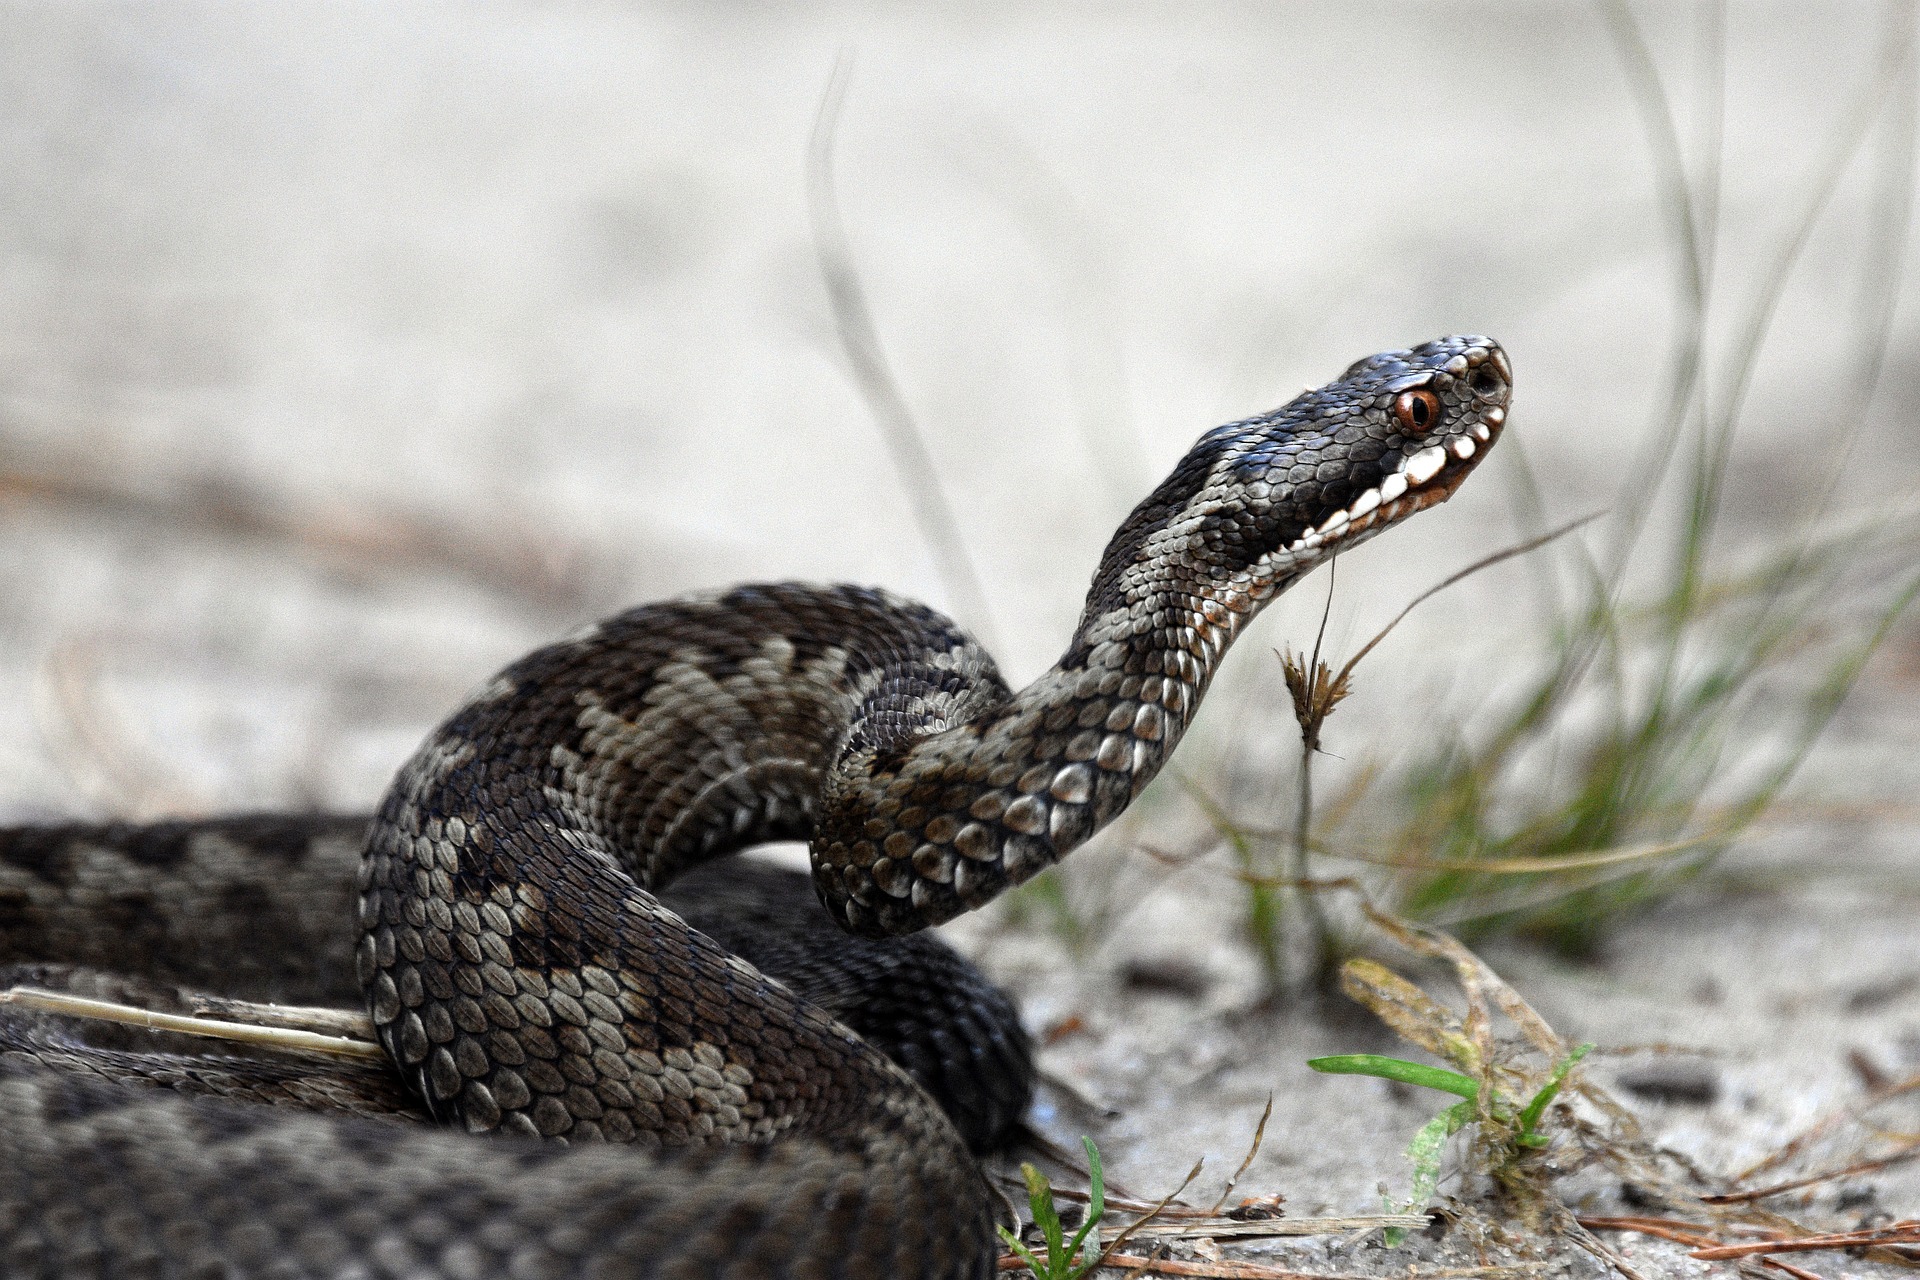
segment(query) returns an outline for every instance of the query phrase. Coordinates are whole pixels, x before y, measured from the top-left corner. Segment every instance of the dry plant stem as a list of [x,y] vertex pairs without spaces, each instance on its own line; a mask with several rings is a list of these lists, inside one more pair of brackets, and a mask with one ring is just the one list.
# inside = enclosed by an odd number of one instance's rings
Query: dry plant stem
[[[1228,1218],[1216,1218],[1212,1210],[1184,1204],[1176,1200],[1160,1211],[1160,1219],[1174,1221],[1235,1222],[1239,1220]],[[1106,1207],[1111,1210],[1143,1214],[1153,1212],[1158,1205],[1131,1197],[1108,1194],[1105,1198]],[[1051,1189],[1055,1199],[1084,1204],[1089,1202],[1091,1196],[1086,1191],[1056,1186]],[[1286,1219],[1294,1223],[1345,1223],[1347,1219]],[[1001,1178],[1007,1186],[1015,1185],[1012,1178]],[[1339,1226],[1326,1226],[1329,1231],[1344,1230]],[[1318,1230],[1305,1234],[1318,1234]]]
[[807,183],[816,254],[832,308],[838,339],[860,390],[876,420],[908,496],[910,510],[933,555],[938,572],[960,616],[988,650],[997,648],[991,613],[953,510],[942,488],[931,453],[887,363],[841,217],[833,175],[833,140],[851,71],[851,56],[845,52],[837,59],[816,120],[809,147]]
[[1428,599],[1476,573],[1512,558],[1523,555],[1546,545],[1601,517],[1605,511],[1596,511],[1565,523],[1547,532],[1494,553],[1465,567],[1418,594],[1383,628],[1370,639],[1341,669],[1334,681],[1336,686],[1349,680],[1356,666],[1416,608]]
[[[1352,677],[1359,663],[1422,603],[1475,573],[1546,545],[1598,518],[1603,512],[1594,512],[1476,561],[1416,595],[1334,674],[1319,657],[1332,595],[1334,565],[1330,565],[1327,602],[1309,661],[1303,670],[1289,654],[1280,655],[1301,733],[1302,747],[1295,821],[1290,850],[1290,879],[1297,885],[1308,884],[1310,871],[1308,859],[1312,817],[1312,762],[1327,718],[1350,690]],[[1298,897],[1310,921],[1316,952],[1316,981],[1330,986],[1340,960],[1327,921],[1311,893],[1303,890]],[[1230,838],[1245,838],[1238,828],[1228,830]]]
[[1892,1098],[1920,1089],[1920,1075],[1914,1075],[1876,1090],[1868,1097],[1818,1119],[1780,1148],[1763,1159],[1738,1173],[1731,1179],[1735,1183],[1745,1182],[1794,1158],[1809,1144],[1845,1121],[1857,1117],[1860,1113]]
[[1798,1252],[1857,1249],[1890,1246],[1920,1244],[1920,1221],[1910,1220],[1875,1229],[1726,1245],[1719,1244],[1694,1250],[1690,1256],[1703,1261],[1718,1261],[1781,1252]]
[[1516,1025],[1534,1048],[1554,1060],[1567,1053],[1567,1045],[1522,997],[1467,947],[1443,931],[1388,915],[1363,900],[1360,906],[1369,919],[1410,950],[1450,962],[1469,1002],[1462,1030],[1482,1053],[1482,1061],[1493,1061],[1490,1009],[1496,1007]]
[[[1080,1084],[1063,1075],[1042,1068],[1038,1073],[1038,1080],[1055,1089],[1094,1116],[1104,1119],[1117,1118],[1122,1112],[1110,1102],[1095,1096]],[[1076,1168],[1084,1177],[1086,1171],[1070,1162],[1064,1162],[1068,1168]]]
[[1432,1224],[1429,1216],[1422,1214],[1373,1214],[1331,1218],[1278,1218],[1250,1221],[1227,1218],[1216,1218],[1154,1222],[1131,1231],[1131,1238],[1179,1241],[1184,1240],[1237,1238],[1254,1239],[1303,1237],[1371,1232],[1386,1229],[1420,1230]]
[[[1727,839],[1737,830],[1729,824],[1690,838],[1536,858],[1486,859],[1403,857],[1382,856],[1314,841],[1309,846],[1312,852],[1339,860],[1391,868],[1418,870],[1466,870],[1502,875],[1529,875],[1608,867],[1670,856]],[[1258,828],[1242,828],[1242,833],[1251,838],[1277,842],[1289,837],[1290,833]],[[1751,835],[1770,834],[1781,829],[1781,825],[1759,827],[1749,825],[1738,830]]]
[[[1531,1046],[1554,1062],[1566,1057],[1567,1045],[1525,1000],[1464,944],[1436,929],[1395,917],[1374,907],[1363,895],[1359,905],[1368,918],[1406,949],[1449,962],[1466,997],[1467,1011],[1459,1016],[1383,966],[1364,960],[1349,961],[1344,973],[1357,989],[1352,994],[1403,1038],[1451,1061],[1480,1081],[1475,1100],[1482,1138],[1500,1127],[1493,1110],[1500,1077],[1515,1074],[1498,1053],[1492,1035],[1492,1012],[1496,1009],[1518,1028]],[[1536,1177],[1527,1184],[1539,1197],[1555,1231],[1629,1280],[1645,1280],[1631,1264],[1595,1236]],[[1566,1090],[1587,1098],[1632,1132],[1631,1121],[1603,1092],[1574,1075],[1567,1076]]]
[[1248,1152],[1234,1173],[1227,1181],[1219,1197],[1211,1208],[1217,1214],[1257,1156],[1262,1144],[1267,1124],[1271,1117],[1273,1106],[1273,1094],[1269,1093],[1262,1115],[1257,1124]]
[[[1685,1245],[1692,1249],[1716,1246],[1719,1242],[1703,1228],[1695,1224],[1674,1220],[1631,1217],[1597,1217],[1581,1215],[1577,1221],[1586,1229],[1628,1231]],[[1823,1280],[1815,1274],[1776,1259],[1761,1258],[1765,1269],[1790,1276],[1797,1280]]]
[[[1658,481],[1667,471],[1682,434],[1676,429],[1696,404],[1703,370],[1706,317],[1709,303],[1712,247],[1705,243],[1717,221],[1696,211],[1674,114],[1652,54],[1626,0],[1596,0],[1620,58],[1628,91],[1642,119],[1642,129],[1651,154],[1657,196],[1674,250],[1679,313],[1663,415],[1670,429],[1652,433],[1649,449],[1635,463],[1624,488],[1619,530],[1608,568],[1601,577],[1605,597],[1616,596],[1633,549],[1645,527]],[[1709,199],[1717,213],[1718,148],[1713,152]],[[1575,680],[1599,646],[1574,661],[1568,677]],[[1712,109],[1717,117],[1722,105],[1716,94]]]
[[1638,1217],[1579,1215],[1578,1222],[1589,1230],[1611,1230],[1628,1231],[1687,1245],[1691,1248],[1704,1246],[1714,1242],[1712,1235],[1701,1225],[1680,1220]]
[[1140,1265],[1129,1270],[1123,1275],[1122,1280],[1137,1280],[1148,1275],[1155,1267],[1157,1263],[1165,1259],[1167,1249],[1165,1245],[1159,1245],[1154,1248],[1150,1254],[1145,1257]]
[[1579,1224],[1569,1211],[1562,1225],[1563,1232],[1578,1246],[1600,1260],[1627,1280],[1647,1280],[1642,1274],[1615,1251]]
[[[1215,1262],[1175,1260],[1120,1254],[1104,1258],[1102,1268],[1137,1268],[1136,1274],[1147,1276],[1157,1275],[1206,1278],[1210,1280],[1372,1280],[1372,1278],[1349,1274],[1307,1273],[1254,1263],[1230,1261]],[[999,1271],[1020,1271],[1027,1264],[1012,1255],[1003,1255],[998,1262]]]
[[1891,1155],[1861,1161],[1836,1169],[1750,1191],[1704,1195],[1700,1197],[1703,1203],[1717,1205],[1749,1203],[1834,1180],[1892,1167],[1920,1157],[1920,1141],[1916,1141],[1904,1149]]
[[[120,1004],[19,986],[0,993],[0,1004],[66,1016],[113,1022],[156,1030],[231,1041],[285,1051],[315,1054],[385,1064],[386,1052],[373,1039],[371,1026],[362,1015],[366,1038],[353,1038],[301,1029],[289,1025],[265,1026],[163,1013]],[[339,1011],[319,1010],[330,1018],[339,1016]]]
[[[1084,1181],[1090,1181],[1091,1173],[1080,1153],[1071,1152],[1054,1143],[1029,1125],[1022,1124],[1017,1132],[1018,1146],[1027,1147],[1054,1164],[1071,1172]],[[1104,1200],[1109,1208],[1133,1212],[1148,1212],[1153,1206],[1125,1189],[1110,1176],[1103,1176]],[[1056,1200],[1063,1199],[1083,1204],[1090,1202],[1089,1192],[1053,1186],[1050,1191]],[[1024,1182],[1015,1176],[1002,1179],[1010,1191],[1025,1195]],[[1042,1075],[1048,1084],[1057,1086],[1057,1079]],[[1177,1212],[1198,1212],[1185,1206],[1178,1206]],[[1091,1100],[1075,1097],[1078,1101],[1094,1106]]]
[[1781,1272],[1795,1280],[1824,1280],[1824,1278],[1814,1273],[1773,1258],[1768,1257],[1761,1260],[1767,1269]]
[[[1217,1262],[1162,1259],[1130,1255],[1116,1255],[1102,1265],[1107,1268],[1134,1267],[1132,1274],[1143,1276],[1201,1277],[1207,1280],[1375,1280],[1379,1278],[1350,1273],[1303,1272],[1259,1263],[1225,1260]],[[1524,1265],[1492,1265],[1484,1267],[1446,1268],[1427,1270],[1410,1269],[1397,1274],[1400,1280],[1524,1280],[1546,1274],[1543,1268]],[[1009,1265],[1010,1258],[1002,1257],[999,1270],[1019,1270],[1019,1265]]]
[[[1632,1230],[1685,1244],[1700,1261],[1734,1261],[1805,1280],[1810,1274],[1766,1254],[1834,1249],[1869,1249],[1893,1261],[1917,1261],[1904,1247],[1920,1243],[1920,1221],[1904,1221],[1877,1230],[1816,1234],[1781,1216],[1751,1208],[1753,1199],[1855,1172],[1864,1172],[1920,1155],[1920,1138],[1897,1152],[1823,1175],[1742,1195],[1702,1197],[1674,1184],[1657,1170],[1632,1118],[1597,1085],[1570,1077],[1567,1091],[1584,1099],[1612,1120],[1615,1132],[1609,1136],[1567,1112],[1568,1123],[1615,1172],[1678,1203],[1691,1203],[1710,1214],[1714,1203],[1739,1206],[1744,1216],[1735,1220],[1765,1233],[1765,1239],[1728,1243],[1719,1234],[1735,1223],[1714,1226],[1672,1219],[1582,1217],[1552,1199],[1546,1206],[1555,1231],[1630,1278],[1638,1274],[1623,1258],[1592,1234],[1595,1229]],[[1497,1008],[1537,1050],[1557,1059],[1564,1052],[1562,1041],[1519,994],[1460,942],[1437,930],[1392,917],[1361,898],[1361,907],[1371,920],[1409,950],[1449,961],[1466,996],[1466,1013],[1458,1015],[1382,966],[1365,961],[1350,961],[1346,975],[1366,1004],[1403,1038],[1482,1076],[1481,1100],[1488,1099],[1495,1071],[1502,1071],[1491,1036],[1491,1015]],[[1873,1101],[1883,1101],[1901,1086],[1878,1092]],[[1814,1126],[1813,1133],[1831,1127],[1830,1120]]]
[[[1125,1228],[1106,1249],[1115,1250],[1128,1239],[1154,1239],[1163,1243],[1228,1239],[1266,1239],[1353,1235],[1386,1229],[1419,1230],[1430,1223],[1424,1214],[1364,1214],[1334,1217],[1276,1218],[1247,1221],[1188,1206],[1168,1198],[1154,1204],[1108,1196],[1106,1207],[1141,1214],[1139,1220]],[[1055,1199],[1085,1204],[1089,1199],[1087,1192],[1057,1187],[1052,1189]],[[1102,1265],[1116,1267],[1131,1265],[1120,1254]],[[1198,1171],[1198,1164],[1188,1178],[1189,1183]],[[1158,1269],[1158,1260],[1148,1273]],[[1175,1195],[1187,1185],[1184,1181]]]
[[497,596],[523,603],[540,616],[576,614],[604,603],[594,585],[606,571],[586,549],[532,524],[495,512],[486,531],[437,523],[394,512],[338,504],[304,505],[235,477],[216,474],[188,475],[169,488],[161,489],[102,471],[97,455],[56,452],[24,462],[14,457],[0,468],[0,503],[11,499],[70,506],[222,538],[268,543],[314,555],[354,573],[416,571],[451,573]]
[[1204,1156],[1194,1165],[1179,1185],[1148,1212],[1123,1229],[1105,1247],[1100,1254],[1096,1267],[1109,1265],[1109,1261],[1129,1238],[1156,1218],[1197,1178],[1204,1165]]
[[[1344,679],[1322,687],[1323,668],[1320,655],[1335,585],[1338,557],[1329,562],[1326,599],[1307,670],[1308,691],[1304,699],[1296,688],[1294,700],[1302,738],[1293,839],[1290,846],[1289,875],[1298,886],[1305,883],[1311,872],[1308,851],[1313,815],[1312,768],[1314,755],[1320,750],[1320,733],[1326,719],[1345,691]],[[1326,917],[1313,893],[1296,887],[1295,899],[1308,923],[1315,959],[1313,978],[1315,987],[1326,988],[1332,983],[1340,958]],[[1296,683],[1291,668],[1287,671],[1289,685]]]
[[[1228,1260],[1216,1261],[1167,1259],[1137,1255],[1117,1254],[1103,1259],[1102,1269],[1134,1268],[1130,1274],[1144,1276],[1198,1277],[1207,1280],[1378,1280],[1352,1273],[1305,1272],[1258,1263]],[[1492,1265],[1484,1267],[1446,1268],[1427,1270],[1410,1269],[1400,1274],[1402,1280],[1519,1280],[1544,1274],[1542,1268],[1526,1265]],[[1026,1264],[1011,1254],[1001,1256],[997,1264],[1000,1271],[1020,1271]]]
[[52,648],[33,685],[34,714],[45,740],[69,780],[106,812],[137,821],[208,813],[209,802],[153,752],[148,750],[112,706],[103,689],[103,658],[114,639],[108,635],[63,638]]
[[284,1028],[376,1044],[374,1031],[368,1015],[362,1010],[307,1006],[264,1004],[188,992],[185,998],[191,1016],[268,1028]]

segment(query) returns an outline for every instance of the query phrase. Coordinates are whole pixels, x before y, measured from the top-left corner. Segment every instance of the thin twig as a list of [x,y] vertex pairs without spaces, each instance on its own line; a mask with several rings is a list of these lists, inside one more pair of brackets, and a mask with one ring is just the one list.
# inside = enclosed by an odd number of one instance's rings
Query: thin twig
[[1775,1258],[1768,1257],[1761,1260],[1767,1268],[1779,1271],[1796,1280],[1825,1280],[1819,1275]]
[[1904,1150],[1882,1157],[1860,1161],[1838,1169],[1830,1170],[1762,1188],[1746,1191],[1703,1195],[1699,1198],[1706,1204],[1725,1204],[1748,1203],[1826,1182],[1891,1167],[1920,1158],[1920,1141]]
[[1346,662],[1334,682],[1335,686],[1348,679],[1357,665],[1417,607],[1433,596],[1472,575],[1514,557],[1526,554],[1559,538],[1599,518],[1605,512],[1594,512],[1563,524],[1545,534],[1521,542],[1476,561],[1416,595],[1395,617]]
[[1721,1245],[1694,1250],[1689,1256],[1704,1261],[1719,1261],[1777,1252],[1797,1252],[1868,1248],[1920,1244],[1920,1221],[1908,1220],[1873,1229],[1808,1236],[1799,1238]]
[[1256,1158],[1263,1142],[1265,1130],[1273,1109],[1273,1094],[1270,1092],[1247,1153],[1240,1165],[1228,1180],[1212,1209],[1215,1213],[1219,1212],[1239,1181]]
[[1597,1258],[1627,1280],[1645,1280],[1644,1276],[1621,1255],[1581,1225],[1569,1214],[1569,1221],[1564,1223],[1562,1229],[1574,1244]]
[[1704,1247],[1717,1242],[1710,1229],[1700,1225],[1679,1220],[1624,1216],[1596,1216],[1578,1215],[1577,1222],[1591,1230],[1610,1230],[1627,1231],[1686,1245],[1691,1248]]
[[[1030,1125],[1022,1123],[1015,1132],[1020,1146],[1030,1148],[1037,1154],[1086,1181],[1091,1181],[1091,1172],[1085,1162],[1083,1154],[1070,1151],[1053,1142]],[[1104,1201],[1108,1207],[1128,1211],[1146,1212],[1152,1205],[1133,1195],[1110,1176],[1103,1175]],[[1090,1202],[1089,1192],[1054,1186],[1052,1193],[1057,1198],[1083,1203]],[[1046,1074],[1043,1079],[1052,1087],[1061,1087],[1061,1077]],[[1018,1178],[1008,1178],[1008,1187],[1024,1192],[1024,1184]],[[1076,1098],[1096,1110],[1100,1109],[1092,1098]],[[1109,1117],[1118,1116],[1119,1112],[1108,1112]]]
[[[1765,833],[1772,828],[1739,828],[1730,826],[1683,839],[1549,856],[1492,859],[1404,857],[1385,856],[1320,844],[1314,850],[1324,856],[1371,865],[1420,870],[1455,870],[1481,872],[1492,875],[1531,875],[1605,867],[1664,857],[1729,840],[1738,835],[1756,836]],[[1277,838],[1277,833],[1267,833],[1254,829],[1247,834]]]
[[1169,1216],[1169,1220],[1139,1225],[1132,1235],[1141,1238],[1172,1240],[1222,1238],[1289,1238],[1372,1231],[1387,1228],[1418,1230],[1431,1225],[1431,1217],[1423,1213],[1362,1215],[1340,1218],[1275,1218],[1248,1220],[1220,1217],[1197,1220]]
[[1859,1114],[1892,1098],[1920,1089],[1920,1073],[1876,1090],[1866,1098],[1819,1118],[1786,1143],[1762,1159],[1733,1175],[1731,1181],[1736,1184],[1748,1181],[1764,1172],[1780,1167],[1798,1155],[1814,1141],[1847,1120],[1857,1118]]
[[1108,1265],[1123,1243],[1139,1230],[1150,1223],[1190,1185],[1199,1174],[1204,1166],[1205,1161],[1203,1156],[1194,1165],[1179,1185],[1148,1212],[1123,1228],[1105,1247],[1100,1254],[1095,1269]]

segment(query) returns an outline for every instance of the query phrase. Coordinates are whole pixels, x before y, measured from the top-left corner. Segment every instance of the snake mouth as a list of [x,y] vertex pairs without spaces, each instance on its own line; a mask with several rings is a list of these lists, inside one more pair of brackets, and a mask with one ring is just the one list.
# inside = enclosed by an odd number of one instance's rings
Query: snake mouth
[[1505,408],[1495,405],[1485,410],[1472,427],[1401,457],[1396,469],[1280,550],[1280,554],[1297,558],[1314,558],[1347,548],[1424,509],[1449,499],[1497,437],[1505,419]]

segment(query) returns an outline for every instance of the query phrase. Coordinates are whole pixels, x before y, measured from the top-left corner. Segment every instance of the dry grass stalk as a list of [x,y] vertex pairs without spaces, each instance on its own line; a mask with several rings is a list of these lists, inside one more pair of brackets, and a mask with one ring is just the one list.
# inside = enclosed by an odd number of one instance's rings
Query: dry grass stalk
[[236,1001],[216,1002],[230,1014],[253,1013],[260,1021],[249,1022],[167,1013],[31,987],[16,987],[0,992],[0,1005],[76,1018],[95,1020],[245,1044],[282,1052],[312,1054],[386,1064],[386,1052],[373,1038],[372,1025],[365,1015],[330,1009],[305,1009],[287,1006],[256,1006]]
[[[1227,1260],[1179,1260],[1120,1254],[1107,1258],[1103,1264],[1105,1269],[1134,1268],[1128,1275],[1146,1276],[1195,1277],[1204,1280],[1375,1280],[1379,1278],[1349,1273],[1306,1272],[1259,1263]],[[1544,1274],[1537,1266],[1498,1266],[1412,1270],[1400,1274],[1402,1280],[1519,1280]],[[1024,1264],[1009,1255],[1000,1258],[998,1270],[1015,1272]]]
[[816,255],[832,309],[836,334],[856,383],[875,420],[909,498],[909,509],[935,560],[936,569],[961,619],[990,650],[996,647],[991,612],[952,505],[942,485],[931,452],[888,364],[842,219],[833,174],[833,142],[851,70],[851,58],[844,53],[836,63],[817,116],[808,151],[807,186]]
[[161,485],[104,470],[95,453],[76,451],[22,459],[12,450],[0,472],[0,500],[70,507],[224,540],[270,544],[318,558],[332,568],[361,577],[406,572],[441,574],[465,580],[496,596],[524,604],[540,615],[574,615],[603,603],[596,585],[613,576],[607,564],[581,544],[564,539],[535,519],[521,519],[490,505],[485,529],[340,502],[303,503],[239,477],[206,472]]

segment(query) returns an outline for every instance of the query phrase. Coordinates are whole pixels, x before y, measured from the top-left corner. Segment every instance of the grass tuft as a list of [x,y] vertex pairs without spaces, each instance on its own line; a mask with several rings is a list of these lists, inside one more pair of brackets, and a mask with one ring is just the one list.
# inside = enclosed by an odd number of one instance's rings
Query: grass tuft
[[[1808,429],[1826,444],[1827,481],[1798,488],[1814,498],[1758,561],[1727,567],[1715,541],[1745,398],[1785,289],[1844,172],[1877,122],[1895,111],[1888,180],[1879,184],[1868,221],[1905,235],[1913,188],[1910,115],[1897,115],[1912,84],[1914,21],[1910,6],[1889,6],[1882,57],[1816,163],[1747,306],[1716,327],[1713,248],[1719,183],[1718,132],[1696,178],[1686,173],[1669,96],[1629,8],[1618,0],[1600,4],[1645,125],[1671,241],[1678,315],[1663,415],[1620,497],[1606,561],[1579,547],[1566,565],[1577,584],[1570,604],[1551,596],[1544,658],[1491,719],[1435,727],[1430,746],[1399,774],[1398,826],[1387,842],[1391,861],[1413,868],[1398,881],[1403,910],[1480,931],[1522,929],[1572,954],[1590,953],[1613,917],[1670,890],[1709,864],[1778,799],[1882,640],[1920,592],[1920,577],[1890,566],[1902,555],[1900,521],[1892,516],[1833,531],[1827,507],[1841,466],[1867,417],[1892,322],[1886,289],[1867,291],[1857,335],[1859,384],[1839,420]],[[1631,846],[1669,846],[1674,852],[1657,859],[1520,878],[1473,867],[1556,861]],[[1542,504],[1518,440],[1509,441],[1523,511],[1536,515]],[[1718,360],[1708,344],[1710,326],[1737,335]],[[1629,596],[1628,584],[1659,574],[1664,584]]]

